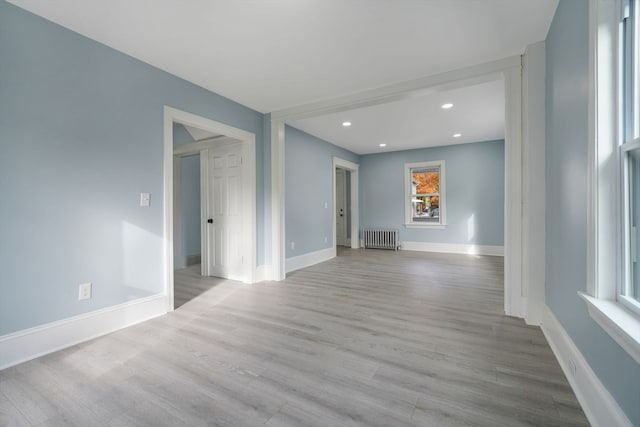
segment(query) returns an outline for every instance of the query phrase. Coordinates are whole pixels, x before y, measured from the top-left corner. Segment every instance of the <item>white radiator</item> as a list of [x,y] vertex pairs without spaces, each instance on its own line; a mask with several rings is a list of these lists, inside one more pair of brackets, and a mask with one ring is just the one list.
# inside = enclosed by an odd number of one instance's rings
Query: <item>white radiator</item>
[[399,243],[398,230],[394,229],[367,228],[362,230],[362,234],[365,248],[390,249],[396,250],[400,247]]

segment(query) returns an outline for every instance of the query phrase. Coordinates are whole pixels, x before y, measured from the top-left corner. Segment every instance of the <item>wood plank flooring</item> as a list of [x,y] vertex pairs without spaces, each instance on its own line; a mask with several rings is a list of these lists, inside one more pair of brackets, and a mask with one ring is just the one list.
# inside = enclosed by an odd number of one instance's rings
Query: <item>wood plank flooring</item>
[[333,260],[290,274],[284,282],[268,282],[252,285],[198,276],[198,265],[176,273],[176,312],[0,372],[0,426],[11,426],[361,426],[582,426],[589,425],[539,328],[526,326],[523,321],[502,315],[503,297],[502,258],[387,251],[345,249]]

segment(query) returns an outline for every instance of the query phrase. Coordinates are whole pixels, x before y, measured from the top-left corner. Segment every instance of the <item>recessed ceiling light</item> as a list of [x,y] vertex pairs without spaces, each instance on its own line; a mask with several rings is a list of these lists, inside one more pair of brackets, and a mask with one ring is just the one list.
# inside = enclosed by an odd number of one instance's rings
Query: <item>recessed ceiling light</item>
[[385,143],[380,143],[379,146],[382,147],[386,147],[387,144]]
[[449,109],[453,107],[453,104],[451,103],[446,103],[440,106],[442,107],[440,108],[445,109]]
[[348,121],[346,121],[341,124],[345,127],[347,127],[351,126],[352,123]]
[[461,137],[461,133],[457,133],[453,134],[454,139],[455,138],[457,138]]

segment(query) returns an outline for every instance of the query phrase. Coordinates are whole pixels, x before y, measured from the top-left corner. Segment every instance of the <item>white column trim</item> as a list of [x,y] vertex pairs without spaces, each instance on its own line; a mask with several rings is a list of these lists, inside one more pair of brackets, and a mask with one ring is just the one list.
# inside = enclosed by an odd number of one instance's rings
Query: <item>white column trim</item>
[[522,176],[523,170],[522,147],[522,69],[521,65],[504,70],[505,96],[505,203],[504,244],[505,256],[504,267],[505,295],[504,308],[507,315],[524,318],[523,307],[526,305],[522,290]]
[[523,193],[523,223],[522,282],[523,294],[526,298],[526,305],[523,309],[526,322],[532,325],[541,325],[545,303],[545,263],[546,243],[545,234],[546,230],[545,209],[545,105],[545,41],[527,46],[523,60],[523,140],[523,181],[522,185]]
[[284,122],[280,120],[274,120],[272,115],[271,130],[271,150],[272,182],[272,266],[271,271],[272,279],[278,281],[283,280],[286,276],[285,261],[286,257],[285,250],[285,137]]

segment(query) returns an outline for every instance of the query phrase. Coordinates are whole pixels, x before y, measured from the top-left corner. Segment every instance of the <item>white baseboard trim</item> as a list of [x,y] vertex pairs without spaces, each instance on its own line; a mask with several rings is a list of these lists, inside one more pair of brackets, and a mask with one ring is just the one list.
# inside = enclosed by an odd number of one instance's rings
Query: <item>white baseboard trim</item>
[[201,263],[201,255],[190,255],[186,256],[178,255],[174,255],[174,270],[183,269],[193,265]]
[[167,300],[165,295],[155,295],[125,303],[35,327],[2,336],[0,336],[0,370],[22,363],[27,361],[115,331],[167,313]]
[[273,277],[273,269],[271,265],[261,265],[257,266],[254,277],[254,283],[258,283],[258,282],[275,280]]
[[186,266],[190,266],[198,264],[201,264],[201,255],[197,254],[199,255],[190,255],[186,256]]
[[336,256],[336,251],[335,247],[333,247],[289,258],[285,259],[285,269],[287,273],[293,271],[308,267],[328,260]]
[[400,248],[401,250],[448,253],[497,256],[504,256],[504,246],[475,245],[465,244],[434,243],[430,242],[422,242],[402,241]]
[[560,323],[551,311],[547,305],[545,311],[541,328],[570,384],[588,419],[592,426],[599,427],[617,426],[622,427],[633,426],[630,421],[606,388],[601,382]]

